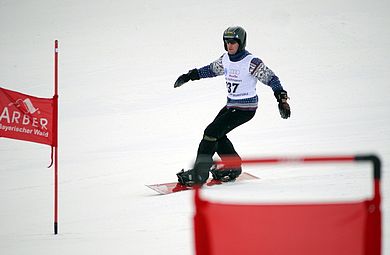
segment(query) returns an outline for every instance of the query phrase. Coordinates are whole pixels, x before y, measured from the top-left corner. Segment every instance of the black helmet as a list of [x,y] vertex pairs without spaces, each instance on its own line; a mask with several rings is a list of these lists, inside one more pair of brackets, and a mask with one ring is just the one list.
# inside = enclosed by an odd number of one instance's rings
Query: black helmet
[[234,27],[229,27],[224,31],[223,35],[224,47],[226,51],[227,49],[226,39],[227,40],[232,39],[236,40],[239,44],[239,48],[238,51],[244,50],[246,46],[246,32],[242,27],[236,26]]

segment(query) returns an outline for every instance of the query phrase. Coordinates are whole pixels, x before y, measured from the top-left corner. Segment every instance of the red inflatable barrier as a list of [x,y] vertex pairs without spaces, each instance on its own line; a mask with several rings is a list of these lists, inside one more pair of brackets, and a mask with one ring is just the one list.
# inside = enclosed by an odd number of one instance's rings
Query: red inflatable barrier
[[[194,219],[195,241],[196,255],[234,255],[239,254],[252,255],[287,255],[381,255],[381,222],[380,199],[380,160],[375,156],[357,156],[355,157],[309,157],[289,159],[284,158],[248,160],[244,160],[240,163],[274,163],[299,162],[310,163],[315,162],[372,161],[374,168],[374,195],[372,199],[346,203],[294,204],[231,204],[211,202],[200,198],[200,189],[195,190],[195,201],[196,213]],[[235,163],[230,161],[218,163],[230,165]]]

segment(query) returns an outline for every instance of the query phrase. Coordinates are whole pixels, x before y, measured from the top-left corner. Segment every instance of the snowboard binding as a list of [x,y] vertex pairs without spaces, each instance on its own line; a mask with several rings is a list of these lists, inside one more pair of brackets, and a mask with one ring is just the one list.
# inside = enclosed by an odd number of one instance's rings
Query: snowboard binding
[[214,180],[217,180],[223,182],[230,182],[235,181],[236,178],[242,173],[242,169],[241,167],[237,168],[225,169],[219,169],[214,165],[210,171]]
[[179,173],[176,174],[178,178],[178,182],[184,186],[191,187],[197,184],[203,185],[207,180],[210,172],[211,172],[213,179],[217,181],[226,182],[230,182],[235,181],[238,176],[242,173],[241,167],[237,168],[225,169],[221,168],[220,170],[216,165],[213,165],[210,170],[206,172],[204,171],[199,171],[196,175],[194,169],[186,170],[185,172],[183,168]]
[[196,173],[195,169],[191,169],[186,171],[185,172],[183,168],[179,173],[176,174],[178,178],[178,182],[183,185],[186,186],[191,187],[197,184],[199,185],[203,185],[207,180],[209,176],[209,171],[202,171],[198,170]]
[[183,168],[181,171],[176,174],[178,178],[178,182],[183,185],[186,186],[190,187],[194,186],[195,182],[194,179],[194,174],[193,169],[191,169],[186,171],[185,172]]

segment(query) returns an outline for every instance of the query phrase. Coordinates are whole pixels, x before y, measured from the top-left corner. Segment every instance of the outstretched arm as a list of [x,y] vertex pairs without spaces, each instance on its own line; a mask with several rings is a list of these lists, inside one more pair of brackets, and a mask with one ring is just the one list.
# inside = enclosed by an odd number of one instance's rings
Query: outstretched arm
[[210,78],[218,76],[223,74],[222,56],[217,60],[208,65],[198,69],[193,69],[188,72],[188,73],[180,75],[179,77],[176,81],[174,85],[174,88],[179,87],[190,80],[198,80],[204,78]]
[[251,60],[250,69],[250,73],[263,83],[271,87],[277,100],[278,104],[279,111],[282,118],[285,119],[289,118],[291,114],[290,106],[287,102],[288,97],[287,92],[283,88],[278,77],[274,73],[271,69],[269,69],[259,58],[255,58]]
[[198,80],[200,79],[199,74],[197,69],[192,69],[187,73],[180,76],[179,76],[174,85],[174,88],[182,86],[182,85],[190,80]]
[[272,70],[267,67],[263,62],[263,61],[258,58],[253,58],[250,64],[250,68],[249,72],[254,76],[261,82],[266,85],[270,86],[272,88],[274,92],[276,91],[283,90],[283,88],[281,84],[279,79]]

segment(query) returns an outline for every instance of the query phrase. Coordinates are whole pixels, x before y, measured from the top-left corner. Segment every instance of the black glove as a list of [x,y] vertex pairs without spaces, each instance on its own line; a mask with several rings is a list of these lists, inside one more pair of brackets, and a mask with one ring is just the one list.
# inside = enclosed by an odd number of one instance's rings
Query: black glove
[[174,85],[174,88],[179,87],[190,80],[198,80],[200,79],[199,74],[197,69],[192,69],[186,74],[182,74],[184,75],[179,76]]
[[289,104],[287,103],[287,99],[289,99],[288,95],[287,97],[287,92],[283,90],[278,91],[274,92],[274,94],[278,102],[278,106],[280,114],[283,119],[286,119],[290,117],[291,113]]

